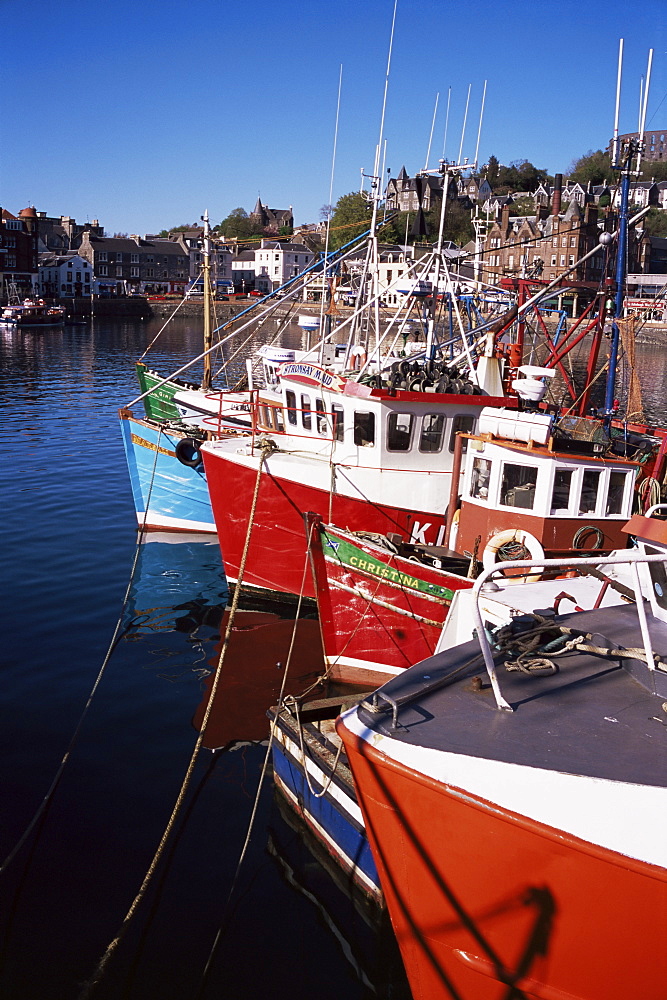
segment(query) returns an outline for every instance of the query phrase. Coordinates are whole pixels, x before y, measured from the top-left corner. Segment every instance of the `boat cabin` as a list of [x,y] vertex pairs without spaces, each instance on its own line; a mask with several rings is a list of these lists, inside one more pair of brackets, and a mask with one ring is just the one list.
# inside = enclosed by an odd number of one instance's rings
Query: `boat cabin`
[[592,453],[597,446],[582,441],[578,453],[576,442],[567,441],[567,449],[560,449],[553,418],[547,414],[531,412],[525,413],[490,408],[481,413],[478,434],[468,437],[468,458],[460,492],[460,511],[455,546],[456,550],[492,555],[514,535],[534,555],[558,555],[582,549],[608,550],[625,547],[627,540],[622,529],[631,514],[638,463],[603,451]]
[[450,472],[458,432],[474,434],[480,409],[493,398],[489,396],[449,393],[396,391],[392,393],[350,380],[334,371],[306,362],[282,364],[280,371],[281,398],[274,402],[265,398],[259,401],[257,430],[288,435],[290,439],[287,447],[329,457],[338,462],[390,470],[404,470]]

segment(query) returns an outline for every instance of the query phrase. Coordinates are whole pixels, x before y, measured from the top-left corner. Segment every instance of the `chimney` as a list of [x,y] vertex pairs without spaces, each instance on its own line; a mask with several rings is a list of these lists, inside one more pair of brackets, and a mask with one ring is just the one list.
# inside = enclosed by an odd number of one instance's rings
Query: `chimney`
[[552,200],[552,215],[555,217],[559,216],[561,208],[562,188],[562,174],[556,174],[554,180],[554,188]]
[[502,206],[501,214],[500,225],[502,231],[507,231],[509,227],[510,206],[506,204]]

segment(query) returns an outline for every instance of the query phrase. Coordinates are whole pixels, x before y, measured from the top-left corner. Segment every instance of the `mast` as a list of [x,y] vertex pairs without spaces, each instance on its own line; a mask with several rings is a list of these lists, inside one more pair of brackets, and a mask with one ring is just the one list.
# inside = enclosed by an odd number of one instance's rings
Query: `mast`
[[207,209],[202,217],[204,225],[203,232],[203,269],[204,301],[203,334],[205,355],[203,361],[203,378],[201,386],[202,390],[209,391],[212,385],[210,349],[212,345],[211,302],[210,261],[210,227]]
[[[604,414],[607,421],[611,418],[614,408],[620,329],[617,321],[622,316],[627,268],[628,227],[628,212],[631,175],[638,175],[644,144],[644,133],[653,49],[649,51],[647,79],[644,91],[637,138],[630,140],[623,152],[619,149],[618,130],[618,121],[623,40],[621,38],[619,49],[619,60],[616,111],[615,117],[612,168],[622,171],[616,267],[615,272],[616,291],[609,364],[605,395]],[[633,160],[636,156],[636,164],[633,172]]]

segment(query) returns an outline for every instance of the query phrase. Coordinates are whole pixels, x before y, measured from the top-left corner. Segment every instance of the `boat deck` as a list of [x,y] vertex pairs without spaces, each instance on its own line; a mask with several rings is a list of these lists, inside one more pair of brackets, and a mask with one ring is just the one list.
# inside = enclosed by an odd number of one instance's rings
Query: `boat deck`
[[[391,707],[380,698],[381,714],[361,705],[359,721],[395,741],[424,748],[572,774],[654,786],[667,785],[667,713],[662,704],[667,692],[667,673],[661,668],[652,673],[639,660],[624,661],[612,654],[606,657],[576,652],[557,657],[558,673],[527,673],[506,670],[503,657],[496,661],[498,679],[503,695],[515,711],[501,711],[497,707],[476,639],[460,646],[440,652],[385,684],[379,691],[398,704],[397,725],[393,724]],[[636,609],[628,605],[556,616],[554,622],[593,634],[592,644],[602,647],[643,648]],[[667,626],[648,616],[654,654],[667,655]],[[649,690],[653,683],[662,694]]]

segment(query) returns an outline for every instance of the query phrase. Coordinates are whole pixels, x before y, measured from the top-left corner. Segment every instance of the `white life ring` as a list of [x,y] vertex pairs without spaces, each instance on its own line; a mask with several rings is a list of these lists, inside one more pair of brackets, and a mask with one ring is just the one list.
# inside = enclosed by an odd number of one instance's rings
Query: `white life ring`
[[[528,549],[531,558],[537,561],[544,558],[545,554],[542,546],[538,539],[528,532],[519,528],[514,529],[507,529],[496,534],[490,538],[485,547],[482,556],[482,562],[485,570],[489,570],[502,564],[496,557],[499,550],[502,546],[510,542],[515,542],[521,544]],[[545,567],[535,567],[533,572],[529,576],[507,577],[505,581],[509,583],[534,582],[540,580]]]

